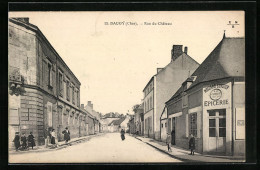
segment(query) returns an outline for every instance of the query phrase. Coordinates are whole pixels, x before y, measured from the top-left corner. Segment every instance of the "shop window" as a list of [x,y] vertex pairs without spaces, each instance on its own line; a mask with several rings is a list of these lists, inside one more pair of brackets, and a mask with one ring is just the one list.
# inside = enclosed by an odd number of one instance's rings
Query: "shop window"
[[226,137],[226,118],[219,118],[219,137]]
[[190,115],[190,134],[191,134],[195,137],[197,137],[197,113],[193,113],[191,114]]
[[219,109],[219,116],[225,116],[226,114],[226,110],[225,109],[221,109],[220,111]]
[[209,137],[216,137],[216,119],[209,119]]
[[209,116],[216,116],[216,112],[214,110],[212,111],[207,111],[209,112]]

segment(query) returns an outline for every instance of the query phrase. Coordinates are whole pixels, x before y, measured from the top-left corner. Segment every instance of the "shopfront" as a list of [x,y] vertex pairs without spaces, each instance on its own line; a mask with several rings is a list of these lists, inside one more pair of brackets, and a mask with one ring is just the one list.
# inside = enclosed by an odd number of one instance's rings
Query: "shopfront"
[[226,154],[228,155],[231,154],[232,138],[232,122],[231,95],[232,87],[230,82],[226,83],[212,84],[204,86],[203,91],[203,152]]

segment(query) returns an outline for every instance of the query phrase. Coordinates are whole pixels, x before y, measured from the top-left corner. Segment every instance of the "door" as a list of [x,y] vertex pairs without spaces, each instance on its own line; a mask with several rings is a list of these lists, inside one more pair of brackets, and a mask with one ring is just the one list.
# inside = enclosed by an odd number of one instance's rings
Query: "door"
[[175,121],[176,123],[175,118],[176,117],[172,118],[172,125],[171,138],[172,136],[171,144],[174,145],[175,145]]
[[226,110],[224,109],[221,109],[217,110],[210,110],[208,111],[209,117],[209,142],[208,146],[209,152],[216,153],[224,153],[226,150]]

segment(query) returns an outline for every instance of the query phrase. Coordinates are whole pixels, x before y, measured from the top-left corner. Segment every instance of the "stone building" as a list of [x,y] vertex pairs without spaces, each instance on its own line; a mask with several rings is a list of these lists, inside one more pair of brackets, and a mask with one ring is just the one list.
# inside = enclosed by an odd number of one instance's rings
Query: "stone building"
[[80,112],[80,82],[52,46],[37,26],[29,23],[29,18],[10,18],[8,24],[9,35],[8,42],[8,48],[9,87],[9,141],[12,141],[15,132],[25,133],[27,136],[31,131],[35,137],[37,146],[45,144],[45,140],[49,134],[51,129],[55,129],[58,140],[63,140],[63,136],[61,132],[65,127],[69,127],[71,134],[71,138],[78,137],[85,134],[86,115]]
[[[245,38],[226,38],[225,33],[223,38],[213,51],[209,55],[192,75],[187,79],[183,83],[174,95],[166,103],[167,112],[163,113],[161,120],[168,120],[168,132],[172,133],[173,142],[178,146],[188,149],[189,134],[193,134],[195,136],[196,144],[196,152],[211,154],[232,155],[245,155]],[[161,131],[161,133],[166,133],[166,131]],[[163,125],[165,122],[161,122]],[[165,134],[161,134],[163,137]]]
[[160,117],[165,105],[165,102],[173,95],[184,80],[191,74],[196,70],[199,64],[187,54],[188,49],[186,46],[182,51],[182,45],[173,45],[171,56],[171,61],[168,65],[163,68],[157,68],[157,74],[151,77],[150,81],[147,84],[143,90],[144,98],[143,97],[144,107],[144,135],[159,140],[160,138]]

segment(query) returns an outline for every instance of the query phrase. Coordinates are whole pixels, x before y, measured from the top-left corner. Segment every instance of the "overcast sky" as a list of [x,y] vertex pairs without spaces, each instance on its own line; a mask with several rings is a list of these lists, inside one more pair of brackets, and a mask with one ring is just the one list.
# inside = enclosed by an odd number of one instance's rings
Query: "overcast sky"
[[[9,13],[9,17],[29,17],[31,23],[37,26],[42,32],[79,80],[81,83],[81,103],[87,104],[87,101],[92,101],[94,105],[95,110],[103,113],[112,112],[127,113],[128,111],[132,113],[131,109],[134,104],[140,104],[143,97],[142,90],[151,78],[156,72],[157,67],[163,67],[169,63],[171,58],[171,49],[174,44],[188,46],[188,54],[199,63],[203,61],[222,39],[224,30],[226,30],[226,37],[244,37],[244,12],[240,11],[223,11],[221,12],[15,12]],[[105,25],[104,22],[131,22],[139,24],[137,25]],[[144,22],[157,23],[159,22],[172,23],[172,25],[145,25]],[[227,25],[229,21],[233,24],[236,20],[239,24],[234,27]]]

